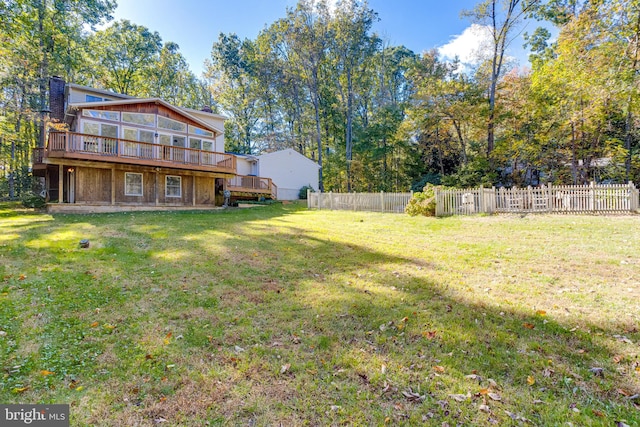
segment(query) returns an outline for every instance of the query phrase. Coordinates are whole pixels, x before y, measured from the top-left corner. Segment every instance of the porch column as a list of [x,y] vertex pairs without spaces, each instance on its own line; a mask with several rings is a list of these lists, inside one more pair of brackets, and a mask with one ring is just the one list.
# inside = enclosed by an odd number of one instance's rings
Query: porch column
[[115,204],[116,195],[115,184],[115,165],[113,165],[111,169],[111,205]]
[[155,203],[156,207],[159,203],[158,188],[158,174],[157,167],[154,175],[155,179],[154,187],[155,199]]
[[63,197],[64,193],[63,189],[64,179],[64,165],[60,164],[59,167],[59,172],[58,189],[59,195],[58,199],[58,203],[63,203]]
[[196,176],[194,175],[192,175],[192,205],[195,206],[196,204]]

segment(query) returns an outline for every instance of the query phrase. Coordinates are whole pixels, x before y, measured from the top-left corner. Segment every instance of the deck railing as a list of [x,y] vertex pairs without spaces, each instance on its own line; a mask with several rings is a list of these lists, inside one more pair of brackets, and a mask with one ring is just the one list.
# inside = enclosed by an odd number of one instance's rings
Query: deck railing
[[277,187],[270,178],[266,178],[255,176],[245,176],[239,175],[227,179],[227,187],[230,191],[245,192],[257,192],[271,195],[272,198],[277,198]]
[[166,163],[166,166],[179,165],[200,166],[208,168],[213,168],[227,172],[236,172],[236,159],[234,155],[184,147],[171,146],[151,143],[77,133],[73,132],[50,132],[47,150],[41,156],[49,155],[54,156],[65,153],[74,153],[94,157],[98,160],[104,158],[119,159],[116,161],[139,160],[149,162]]

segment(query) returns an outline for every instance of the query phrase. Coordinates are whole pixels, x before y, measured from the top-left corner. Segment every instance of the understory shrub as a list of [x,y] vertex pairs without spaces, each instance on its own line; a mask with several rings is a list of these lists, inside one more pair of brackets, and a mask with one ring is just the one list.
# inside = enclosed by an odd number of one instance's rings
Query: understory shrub
[[39,195],[32,192],[28,192],[22,196],[21,201],[24,207],[29,208],[34,208],[39,209],[45,207],[46,203],[45,199]]
[[299,199],[306,200],[307,198],[307,190],[311,190],[309,191],[314,192],[316,191],[311,186],[305,185],[299,191]]
[[438,187],[428,183],[423,189],[423,191],[414,193],[412,197],[409,201],[405,209],[406,213],[411,216],[423,215],[424,216],[435,216],[436,206],[435,191]]

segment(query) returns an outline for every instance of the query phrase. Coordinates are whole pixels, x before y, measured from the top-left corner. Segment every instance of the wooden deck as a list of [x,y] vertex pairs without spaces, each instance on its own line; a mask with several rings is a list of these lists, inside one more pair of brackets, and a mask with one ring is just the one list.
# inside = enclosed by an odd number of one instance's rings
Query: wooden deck
[[50,132],[47,148],[38,148],[33,151],[33,161],[34,169],[41,168],[43,164],[49,163],[48,158],[61,158],[92,161],[118,163],[211,172],[217,172],[235,174],[236,170],[236,157],[230,154],[180,147],[169,146],[115,138],[109,138],[71,132]]
[[277,187],[270,178],[266,178],[255,176],[244,176],[239,175],[226,179],[226,186],[228,190],[232,192],[232,195],[243,197],[245,195],[249,197],[262,196],[274,199],[277,199]]

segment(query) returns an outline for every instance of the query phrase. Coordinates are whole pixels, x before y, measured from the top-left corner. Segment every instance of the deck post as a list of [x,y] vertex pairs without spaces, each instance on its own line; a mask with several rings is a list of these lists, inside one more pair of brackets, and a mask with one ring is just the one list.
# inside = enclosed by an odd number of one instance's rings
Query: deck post
[[157,167],[154,175],[155,179],[154,186],[155,200],[155,204],[157,207],[159,203],[158,188],[158,183],[159,181],[158,176],[158,172]]
[[115,165],[113,165],[111,169],[111,205],[115,204],[116,195],[115,182],[116,181],[115,176]]
[[195,206],[196,204],[196,176],[192,175],[192,205]]
[[63,181],[64,175],[64,165],[60,163],[59,168],[59,176],[58,185],[59,193],[58,202],[59,204],[63,203],[63,198],[64,192],[63,187],[64,179]]

